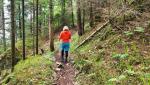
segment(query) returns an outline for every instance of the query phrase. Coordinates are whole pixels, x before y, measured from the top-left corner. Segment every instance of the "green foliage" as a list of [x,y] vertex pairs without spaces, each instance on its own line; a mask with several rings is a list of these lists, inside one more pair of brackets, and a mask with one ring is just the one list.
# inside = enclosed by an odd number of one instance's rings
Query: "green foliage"
[[127,54],[113,54],[112,57],[116,59],[124,59],[130,56]]
[[[27,52],[31,52],[31,51],[33,47],[33,42],[32,38],[26,38],[26,43],[25,41],[26,45],[25,43],[26,50]],[[21,52],[22,52],[22,40],[18,40],[16,44],[16,48]]]
[[150,84],[150,73],[146,73],[142,75],[141,74],[140,78],[143,82],[143,85],[147,85]]
[[114,82],[120,82],[121,80],[125,80],[126,78],[126,76],[125,75],[121,75],[115,78],[112,78],[108,80],[109,83]]
[[123,33],[127,36],[132,36],[133,34],[134,33],[130,31],[126,31]]
[[134,1],[135,0],[127,0],[129,4],[132,4]]
[[150,73],[146,73],[145,72],[144,77],[150,79]]
[[0,45],[0,53],[1,55],[4,51],[2,45]]
[[[110,34],[105,38],[103,40],[99,39],[102,37],[98,34],[104,34],[104,31],[102,30],[96,35],[95,35],[93,39],[89,42],[79,48],[78,51],[75,51],[74,54],[76,54],[75,59],[74,65],[80,72],[80,73],[77,77],[77,81],[82,85],[114,85],[118,84],[121,85],[128,84],[130,81],[130,84],[137,85],[137,84],[144,85],[148,85],[147,81],[148,82],[149,80],[144,77],[143,74],[145,74],[145,71],[149,71],[149,68],[144,68],[143,71],[141,67],[146,66],[144,65],[149,66],[148,62],[150,61],[148,60],[144,60],[143,54],[142,56],[141,53],[140,45],[137,41],[131,40],[130,41],[120,34],[115,33],[115,37]],[[141,33],[142,30],[138,28],[138,32],[133,30],[122,32],[128,37],[133,37],[134,39],[135,34],[137,37],[136,33]],[[78,39],[82,39],[81,40],[79,43],[88,35],[82,35],[84,36]],[[83,70],[86,69],[87,71]],[[141,36],[141,35],[142,34],[138,35]],[[143,83],[146,82],[145,84]]]
[[54,52],[49,51],[47,52],[43,55],[43,56],[47,58],[55,57],[54,56]]
[[138,74],[136,72],[130,69],[128,70],[126,70],[126,72],[127,74],[132,76],[133,75]]
[[47,58],[40,56],[32,56],[34,57],[30,57],[24,61],[20,61],[15,67],[15,69],[13,73],[13,76],[10,81],[9,84],[14,85],[21,85],[19,84],[23,85],[21,84],[29,85],[27,84],[40,85],[51,84],[52,82],[52,62]]
[[76,60],[75,63],[75,67],[79,70],[81,70],[85,64],[86,65],[88,62],[86,60],[82,59],[83,60]]
[[72,36],[71,47],[71,52],[73,52],[78,45],[79,37],[77,33]]
[[136,27],[135,30],[131,31],[125,31],[124,33],[125,35],[130,37],[130,38],[137,33],[144,33],[145,29],[142,27]]
[[133,31],[137,32],[142,33],[144,32],[144,28],[142,27],[136,27],[137,28]]
[[[9,47],[7,50],[0,55],[0,60],[4,60],[0,63],[3,64],[2,62],[4,62],[7,64],[12,63],[11,62],[11,49]],[[17,61],[21,59],[21,55],[20,51],[19,51],[16,49],[15,48],[16,54],[15,60]],[[6,63],[7,61],[8,63]],[[12,64],[10,64],[10,65],[11,65]]]

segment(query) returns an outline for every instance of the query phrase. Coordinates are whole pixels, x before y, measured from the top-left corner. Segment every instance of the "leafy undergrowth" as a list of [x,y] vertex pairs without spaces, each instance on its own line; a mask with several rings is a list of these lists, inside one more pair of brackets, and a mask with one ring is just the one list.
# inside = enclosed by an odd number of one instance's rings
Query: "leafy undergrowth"
[[[127,84],[136,85],[148,85],[150,82],[150,52],[150,47],[149,42],[146,36],[148,28],[140,27],[136,27],[131,31],[130,29],[129,32],[125,31],[119,32],[115,30],[112,30],[112,26],[110,25],[94,36],[92,40],[88,42],[77,50],[73,52],[75,60],[74,65],[79,71],[79,73],[76,78],[77,82],[81,85],[117,85],[115,84],[123,85]],[[81,40],[79,39],[79,41],[83,41]],[[75,43],[78,44],[78,42]]]
[[[26,51],[26,55],[32,55],[33,53],[33,41],[32,37],[28,37],[30,38],[26,38],[26,43],[25,41],[26,46],[25,44]],[[17,50],[21,53],[23,53],[22,50],[22,46],[23,48],[22,44],[23,44],[21,39],[16,42],[16,46]],[[41,36],[39,39],[40,41],[39,42],[39,54],[41,54],[41,50],[40,49],[43,49],[47,51],[48,50],[43,48],[43,44],[45,44],[45,40],[42,40]]]
[[[50,60],[49,59],[46,55],[45,57],[43,56],[35,56],[27,58],[25,61],[20,61],[15,67],[15,69],[13,73],[9,75],[10,79],[9,78],[10,82],[9,80],[8,85],[50,85],[52,82],[53,81],[52,76],[53,71],[52,68],[52,61]],[[4,83],[8,82],[6,81],[2,82]]]

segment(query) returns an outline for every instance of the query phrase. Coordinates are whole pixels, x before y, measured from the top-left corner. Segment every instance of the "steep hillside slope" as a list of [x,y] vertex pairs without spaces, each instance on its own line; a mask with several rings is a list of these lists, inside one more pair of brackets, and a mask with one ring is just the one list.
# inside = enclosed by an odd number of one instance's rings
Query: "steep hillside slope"
[[[75,61],[74,65],[79,71],[79,73],[76,78],[80,85],[107,85],[109,84],[114,85],[119,84],[123,85],[127,84],[136,85],[148,85],[150,82],[150,76],[149,71],[150,73],[150,66],[149,68],[150,62],[150,12],[144,12],[140,14],[139,13],[135,14],[135,11],[133,16],[132,12],[130,12],[124,13],[127,14],[125,22],[122,22],[122,15],[120,18],[119,16],[113,20],[113,22],[104,28],[98,33],[88,42],[87,42],[82,46],[75,51],[73,57],[74,55]],[[84,41],[82,40],[90,34],[90,32],[86,34],[86,35],[79,39],[79,42]],[[77,42],[76,45],[78,44]]]

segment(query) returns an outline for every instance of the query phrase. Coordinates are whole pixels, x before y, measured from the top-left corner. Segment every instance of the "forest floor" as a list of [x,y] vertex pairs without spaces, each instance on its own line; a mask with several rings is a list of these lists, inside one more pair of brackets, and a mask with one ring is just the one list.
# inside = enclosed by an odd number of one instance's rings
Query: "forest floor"
[[[69,62],[65,64],[63,64],[61,63],[61,59],[59,50],[58,46],[59,48],[59,43],[55,43],[56,45],[55,44],[56,47],[55,48],[56,50],[54,54],[54,62],[53,69],[55,70],[54,77],[55,75],[54,84],[52,85],[75,85],[75,81],[74,83],[75,77],[75,72],[76,72],[75,68],[74,68],[72,63],[71,62],[70,54],[68,60]],[[75,28],[74,28],[70,30],[72,34],[75,34],[76,33]],[[58,38],[56,37],[60,34],[58,33],[56,33],[55,38]]]
[[[73,67],[73,66],[70,62],[65,64],[61,64],[61,60],[59,59],[61,59],[59,55],[59,52],[56,52],[55,57],[55,63],[54,68],[56,72],[56,74],[55,85],[74,85],[75,70]],[[58,66],[59,66],[62,65],[62,67],[58,68]]]

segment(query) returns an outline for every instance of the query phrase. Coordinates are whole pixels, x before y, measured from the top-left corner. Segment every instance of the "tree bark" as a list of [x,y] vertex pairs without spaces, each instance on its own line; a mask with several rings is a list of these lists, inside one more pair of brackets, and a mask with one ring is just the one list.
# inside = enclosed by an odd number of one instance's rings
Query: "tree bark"
[[21,21],[22,23],[21,19],[22,21],[21,16],[21,7],[19,2],[19,8],[18,6],[19,10],[19,38],[22,39],[22,26],[21,28],[22,24]]
[[90,3],[90,26],[93,27],[93,9],[92,0]]
[[25,60],[25,26],[24,13],[25,9],[24,11],[24,0],[22,0],[22,24],[23,36],[23,60]]
[[3,47],[5,52],[6,50],[6,43],[5,30],[5,22],[4,9],[4,1],[2,0],[2,4],[3,2],[2,7],[2,20],[3,20],[2,22],[3,26],[2,24],[3,28],[2,26],[3,36]]
[[15,50],[15,30],[16,32],[15,25],[15,0],[11,0],[11,49],[12,63],[12,70],[11,68],[12,72],[14,70],[15,60],[16,55]]
[[50,10],[49,19],[49,31],[50,45],[50,51],[54,51],[54,38],[53,25],[53,0],[48,0],[50,1],[49,4],[49,12]]
[[74,17],[73,6],[73,1],[71,0],[71,4],[72,16],[72,26],[74,27],[75,26],[74,23]]
[[33,26],[32,31],[32,37],[33,35],[32,39],[33,38],[32,44],[33,42],[32,47],[33,51],[33,55],[35,55],[35,0],[33,0],[33,23],[31,24],[33,24],[32,28]]
[[36,54],[38,54],[38,0],[36,0]]
[[[33,26],[33,15],[30,16],[30,32],[32,36]],[[31,9],[30,13],[31,11],[31,14],[33,13]]]
[[83,9],[83,13],[82,26],[82,31],[84,34],[85,22],[85,9]]
[[81,36],[82,36],[83,32],[82,24],[81,17],[81,13],[80,4],[80,0],[78,0],[77,3],[78,3],[77,14],[77,18],[78,30],[78,35]]
[[66,23],[65,18],[65,9],[66,11],[65,6],[65,0],[62,0],[61,4],[62,2],[62,9],[61,7],[62,14],[61,21],[63,27]]
[[[42,34],[42,29],[41,31],[42,27],[42,22],[43,22],[41,18],[39,21],[39,26],[40,30],[39,28],[40,33],[38,34]],[[39,15],[42,16],[42,7],[40,3],[39,8]]]

